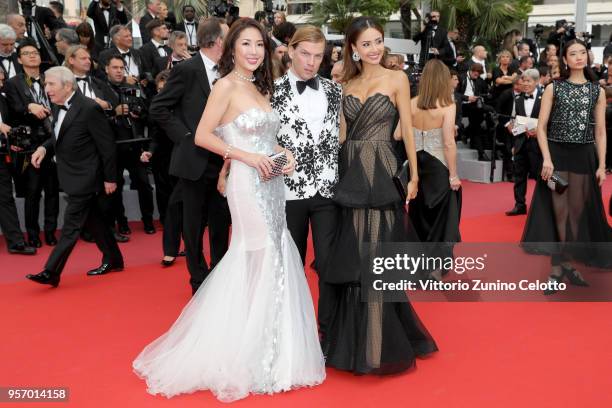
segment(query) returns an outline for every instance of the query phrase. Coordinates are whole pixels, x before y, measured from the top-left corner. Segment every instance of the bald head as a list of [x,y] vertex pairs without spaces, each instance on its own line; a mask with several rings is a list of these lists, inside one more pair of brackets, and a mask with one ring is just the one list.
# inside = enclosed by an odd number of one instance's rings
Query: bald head
[[485,60],[487,57],[487,52],[485,47],[481,45],[477,45],[473,47],[473,56],[480,60]]
[[17,14],[9,14],[7,17],[7,24],[15,31],[17,42],[24,38],[26,30],[26,22],[25,18],[21,15]]

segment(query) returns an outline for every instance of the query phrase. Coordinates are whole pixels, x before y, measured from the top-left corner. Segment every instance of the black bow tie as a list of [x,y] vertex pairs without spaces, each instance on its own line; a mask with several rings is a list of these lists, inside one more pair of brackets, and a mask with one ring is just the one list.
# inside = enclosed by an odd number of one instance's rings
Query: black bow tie
[[524,97],[526,99],[534,99],[534,95],[533,94],[529,95],[526,94]]
[[88,78],[86,77],[76,77],[77,82],[82,81],[88,82],[87,81]]
[[159,49],[163,49],[164,47],[164,45],[158,45],[157,48]]
[[68,109],[68,107],[64,105],[58,105],[58,108],[61,110],[67,111]]
[[131,56],[131,52],[129,50],[128,52],[122,53],[121,54],[122,57],[128,56],[129,57]]
[[172,67],[173,67],[178,64],[184,61],[185,60],[173,60],[175,59],[171,60],[171,63]]
[[40,78],[31,78],[31,82],[33,86],[34,83],[40,84],[38,85],[42,84],[40,82]]
[[5,61],[3,60],[7,60],[10,61],[11,59],[9,55],[9,57],[1,56],[0,54],[0,62]]
[[212,68],[213,71],[216,72],[218,71],[218,65],[214,65]]
[[189,25],[193,25],[191,26],[195,25],[195,22],[187,22],[184,24]]
[[314,90],[318,90],[319,86],[319,84],[318,77],[314,77],[306,81],[296,81],[296,86],[299,94],[302,94],[306,88],[306,87],[310,87]]

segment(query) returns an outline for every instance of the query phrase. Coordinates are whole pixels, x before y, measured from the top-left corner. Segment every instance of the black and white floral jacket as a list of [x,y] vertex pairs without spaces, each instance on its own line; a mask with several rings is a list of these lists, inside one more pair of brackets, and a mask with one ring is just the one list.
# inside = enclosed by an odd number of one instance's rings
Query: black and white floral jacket
[[327,111],[318,144],[316,144],[312,134],[300,112],[293,93],[288,75],[285,75],[275,81],[275,89],[271,102],[273,108],[280,117],[280,127],[277,137],[279,145],[290,150],[296,159],[296,168],[291,176],[285,176],[285,200],[305,199],[313,197],[318,191],[323,197],[332,198],[335,185],[338,179],[339,130],[342,89],[340,85],[324,78],[318,78],[328,100]]

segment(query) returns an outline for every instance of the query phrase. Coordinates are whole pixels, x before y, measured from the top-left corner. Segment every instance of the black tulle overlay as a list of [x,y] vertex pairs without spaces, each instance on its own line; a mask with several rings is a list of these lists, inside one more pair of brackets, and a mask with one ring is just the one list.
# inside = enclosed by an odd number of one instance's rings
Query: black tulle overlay
[[361,374],[389,374],[403,371],[414,366],[416,357],[425,355],[437,350],[436,344],[418,317],[408,300],[404,302],[384,303],[380,293],[362,293],[360,273],[362,269],[361,263],[379,246],[387,242],[418,242],[418,237],[410,221],[392,181],[392,177],[400,166],[401,162],[394,145],[392,134],[397,122],[398,112],[387,96],[375,93],[362,104],[356,97],[348,96],[344,99],[344,113],[347,124],[347,139],[341,150],[339,163],[340,181],[336,188],[335,199],[341,208],[339,228],[330,259],[322,272],[322,279],[333,287],[336,295],[333,316],[323,339],[323,350],[328,366]]
[[601,192],[595,174],[597,167],[597,158],[595,145],[591,143],[586,144],[564,143],[549,141],[549,147],[555,171],[569,183],[568,188],[562,195],[550,190],[545,182],[540,179],[537,182],[522,239],[522,245],[526,251],[531,253],[551,255],[553,265],[564,261],[575,260],[588,265],[600,267],[612,267],[612,255],[611,249],[612,234],[606,218]]

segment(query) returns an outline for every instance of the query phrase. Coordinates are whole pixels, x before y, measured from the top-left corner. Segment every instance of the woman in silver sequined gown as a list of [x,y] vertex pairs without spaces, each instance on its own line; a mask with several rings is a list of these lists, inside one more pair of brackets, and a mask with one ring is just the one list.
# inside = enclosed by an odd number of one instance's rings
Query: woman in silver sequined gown
[[[264,158],[280,149],[275,142],[280,120],[264,97],[251,97],[255,84],[249,83],[244,69],[240,72],[225,58],[231,69],[224,68],[223,56],[219,67],[221,75],[226,74],[214,87],[196,135],[196,142],[213,151],[226,151],[230,147],[231,169],[225,190],[232,218],[232,238],[227,253],[194,295],[170,330],[144,349],[133,364],[136,373],[147,380],[148,392],[168,397],[200,390],[211,390],[219,400],[227,402],[246,397],[250,393],[273,393],[320,384],[325,378],[325,369],[310,291],[306,281],[299,253],[286,226],[284,184],[281,176],[263,182],[252,158]],[[225,41],[242,43],[249,35],[264,39],[267,50],[267,36],[247,18],[234,23]],[[209,116],[209,106],[223,106],[226,97],[232,99],[227,108],[241,111],[234,119],[216,128],[209,134],[206,126],[215,126],[219,121]],[[248,102],[252,108],[241,108]],[[241,59],[236,54],[236,67]],[[235,98],[227,95],[239,93]]]

